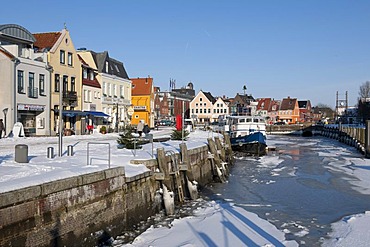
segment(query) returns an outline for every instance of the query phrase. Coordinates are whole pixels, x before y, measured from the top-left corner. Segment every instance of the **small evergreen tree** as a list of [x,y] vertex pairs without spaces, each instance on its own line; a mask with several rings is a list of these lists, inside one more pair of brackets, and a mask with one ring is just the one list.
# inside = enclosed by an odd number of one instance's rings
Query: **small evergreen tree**
[[[171,136],[171,140],[182,140],[182,130],[174,130],[171,135],[170,138]],[[187,140],[188,136],[190,133],[188,131],[184,130],[184,140]]]
[[134,141],[137,141],[136,145],[136,149],[140,149],[142,148],[141,144],[143,144],[137,139],[132,136],[133,130],[133,128],[129,125],[124,128],[123,127],[122,133],[119,134],[120,137],[117,139],[117,143],[124,146],[124,148],[130,149],[134,149],[135,147]]

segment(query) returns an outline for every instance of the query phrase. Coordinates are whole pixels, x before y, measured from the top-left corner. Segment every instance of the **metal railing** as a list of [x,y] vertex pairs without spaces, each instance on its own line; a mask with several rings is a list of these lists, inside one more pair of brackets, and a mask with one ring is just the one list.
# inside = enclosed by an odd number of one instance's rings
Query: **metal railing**
[[[92,157],[90,160],[90,146],[91,144],[98,145],[108,145],[108,166],[110,169],[111,161],[111,152],[110,143],[100,142],[88,142],[87,145],[87,164],[88,166],[91,165]],[[101,159],[103,158],[99,157],[100,160],[107,160],[105,159]],[[99,153],[103,153],[105,152],[101,152]]]

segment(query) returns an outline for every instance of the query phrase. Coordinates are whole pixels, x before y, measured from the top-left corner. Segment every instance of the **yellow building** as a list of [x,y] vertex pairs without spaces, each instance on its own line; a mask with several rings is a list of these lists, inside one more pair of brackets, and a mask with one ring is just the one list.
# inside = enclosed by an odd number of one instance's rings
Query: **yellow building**
[[149,78],[139,78],[131,79],[132,83],[132,97],[131,102],[133,106],[134,112],[131,119],[131,124],[136,126],[142,119],[150,128],[154,128],[154,95],[153,78],[147,77]]
[[69,32],[66,28],[61,31],[57,32],[41,33],[33,34],[36,39],[34,46],[38,52],[47,51],[47,55],[48,65],[52,67],[52,72],[50,81],[51,99],[51,120],[50,125],[52,134],[56,134],[58,130],[60,102],[60,95],[59,90],[62,89],[63,120],[64,120],[66,130],[71,130],[65,132],[66,134],[70,133],[81,134],[81,129],[85,129],[81,125],[81,118],[85,115],[81,110],[81,94],[82,86],[80,68],[81,70],[81,64],[79,60]]

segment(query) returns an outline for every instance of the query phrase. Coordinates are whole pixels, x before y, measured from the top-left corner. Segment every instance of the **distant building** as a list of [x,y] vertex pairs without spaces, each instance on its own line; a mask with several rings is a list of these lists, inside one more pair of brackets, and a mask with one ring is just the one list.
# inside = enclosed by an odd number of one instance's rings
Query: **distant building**
[[131,101],[133,105],[134,113],[131,120],[131,125],[137,125],[141,119],[147,124],[148,124],[150,128],[154,128],[155,109],[154,104],[154,93],[153,78],[148,77],[146,78],[131,78],[132,84],[132,99]]
[[156,119],[166,119],[170,120],[175,121],[178,115],[182,116],[184,111],[184,118],[190,118],[190,113],[189,109],[190,101],[194,98],[195,92],[193,88],[193,84],[189,83],[187,86],[180,89],[171,89],[171,91],[160,91],[160,88],[155,92],[156,96],[155,95],[156,109],[155,111],[156,115]]
[[203,92],[201,89],[198,93],[190,103],[190,116],[195,122],[200,123],[210,123],[212,118],[212,112],[214,104],[216,100],[212,95],[210,92]]
[[288,97],[283,99],[280,106],[279,113],[279,121],[282,121],[287,123],[288,124],[294,124],[300,121],[299,109],[298,100],[295,98],[291,98],[288,96]]
[[255,110],[257,106],[252,106],[251,102],[255,102],[255,100],[252,95],[240,95],[238,92],[237,94],[234,98],[230,104],[230,115],[251,115],[253,110]]
[[312,110],[311,104],[310,100],[300,100],[298,101],[299,109],[299,116],[300,114],[299,122],[303,123],[306,122],[311,122],[313,121]]

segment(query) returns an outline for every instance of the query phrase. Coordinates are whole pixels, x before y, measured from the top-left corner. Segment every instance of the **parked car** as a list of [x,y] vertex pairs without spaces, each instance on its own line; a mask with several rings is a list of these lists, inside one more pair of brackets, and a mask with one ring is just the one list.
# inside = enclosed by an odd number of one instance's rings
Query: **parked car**
[[160,123],[161,126],[173,126],[174,124],[174,122],[170,120],[161,120]]

